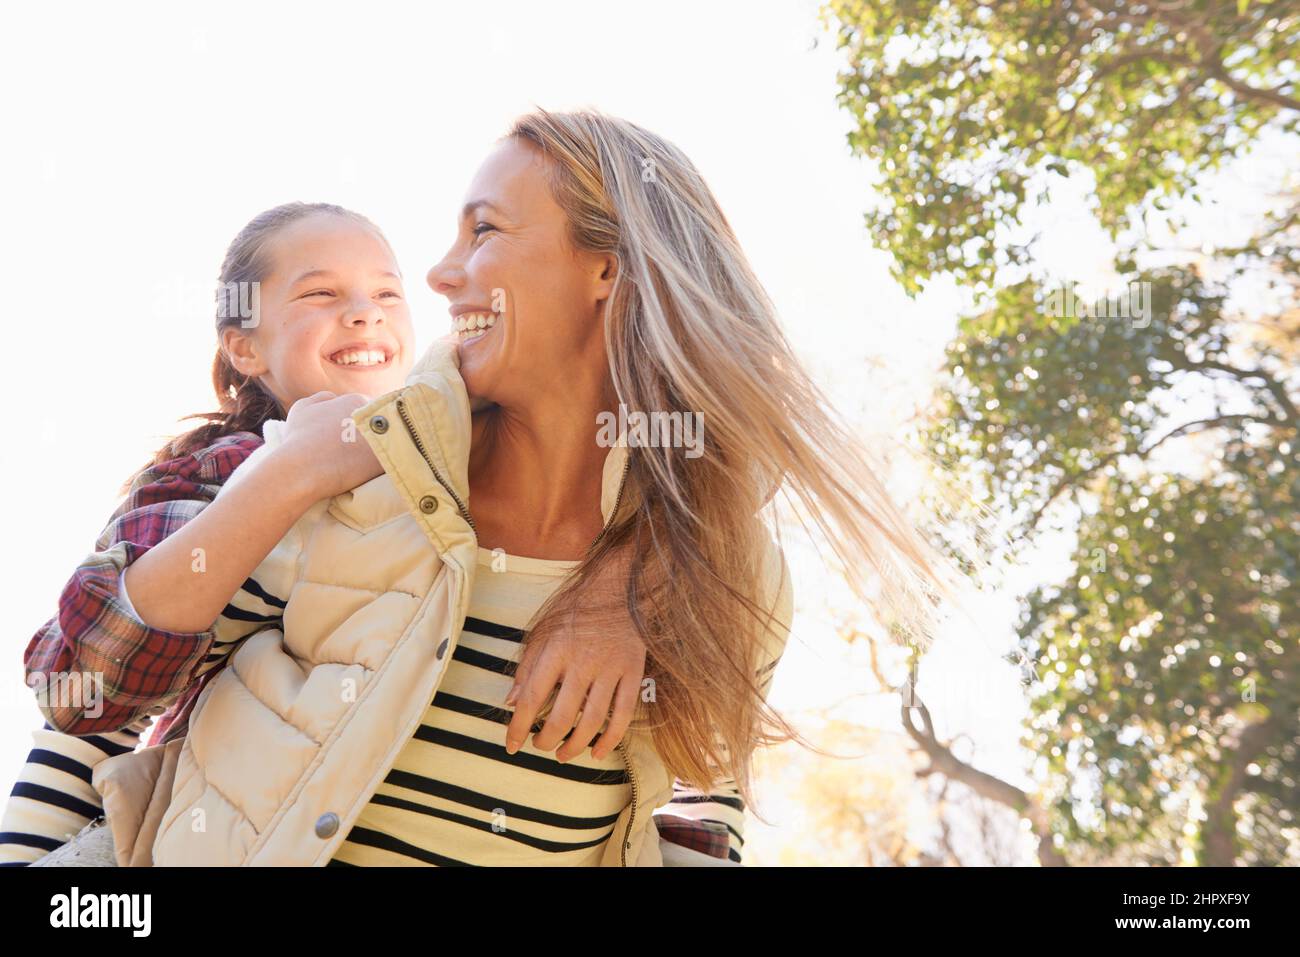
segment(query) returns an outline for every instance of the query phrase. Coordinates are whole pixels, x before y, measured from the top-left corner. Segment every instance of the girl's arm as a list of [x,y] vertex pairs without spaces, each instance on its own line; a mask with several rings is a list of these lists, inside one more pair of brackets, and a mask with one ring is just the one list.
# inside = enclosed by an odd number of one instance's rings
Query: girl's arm
[[[211,631],[183,634],[151,628],[130,614],[118,599],[125,568],[198,515],[214,498],[227,477],[263,442],[257,435],[245,432],[228,436],[197,452],[164,462],[142,471],[96,541],[95,549],[76,569],[60,596],[59,611],[32,638],[23,656],[27,682],[35,690],[41,710],[53,729],[72,734],[95,734],[118,731],[142,720],[154,703],[183,687],[160,686],[156,663],[165,661],[187,674],[197,667],[213,637]],[[72,679],[87,673],[85,683]],[[98,671],[102,685],[94,682]],[[79,690],[82,701],[73,700]]]
[[244,467],[254,469],[246,480],[234,483],[193,519],[138,558],[125,572],[126,588],[138,617],[152,629],[176,633],[197,633],[209,628],[235,593],[255,569],[321,495],[309,464],[298,458],[292,445],[283,445]]
[[[216,491],[253,450],[247,440],[232,453],[228,441],[165,464],[161,475],[143,476],[134,485],[123,516],[113,523],[135,533],[110,544],[103,536],[96,552],[83,562],[62,595],[59,614],[34,637],[23,657],[29,686],[34,687],[42,713],[56,730],[82,735],[123,728],[172,701],[189,686],[214,641],[212,624],[234,595],[248,584],[248,576],[312,504],[367,481],[383,471],[366,443],[346,440],[339,423],[366,400],[364,396],[321,393],[295,403],[284,425],[284,439],[274,451],[264,448],[254,471],[216,500]],[[127,565],[132,566],[127,588],[138,617],[126,611],[118,597]],[[154,498],[172,498],[159,516]]]

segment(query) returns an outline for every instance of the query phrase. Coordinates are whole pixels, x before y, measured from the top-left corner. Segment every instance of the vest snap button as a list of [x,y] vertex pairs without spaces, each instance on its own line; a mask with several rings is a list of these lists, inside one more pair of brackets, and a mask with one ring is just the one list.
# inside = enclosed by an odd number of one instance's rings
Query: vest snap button
[[376,433],[382,434],[386,432],[388,428],[388,421],[383,415],[376,415],[371,418],[369,423],[372,430]]
[[438,506],[438,501],[434,496],[426,495],[419,500],[419,506],[422,512],[429,514],[435,512]]
[[335,834],[338,829],[340,821],[337,815],[333,812],[327,812],[319,817],[315,824],[315,831],[318,837],[323,838],[327,838]]

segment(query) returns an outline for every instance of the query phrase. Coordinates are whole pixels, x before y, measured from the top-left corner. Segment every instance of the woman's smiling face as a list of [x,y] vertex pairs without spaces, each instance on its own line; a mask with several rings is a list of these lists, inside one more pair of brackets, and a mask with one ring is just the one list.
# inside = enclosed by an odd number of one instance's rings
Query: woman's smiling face
[[323,391],[378,396],[403,386],[414,360],[413,332],[409,309],[391,250],[380,236],[360,222],[328,213],[317,213],[291,223],[275,236],[268,251],[274,265],[271,273],[261,283],[259,323],[247,331],[237,326],[222,333],[232,362],[240,373],[257,376],[286,408],[296,400]]
[[574,249],[566,216],[551,194],[545,157],[529,143],[510,138],[497,146],[477,172],[468,191],[453,247],[427,274],[430,288],[449,299],[452,331],[459,341],[460,370],[470,394],[504,405],[527,403],[530,395],[571,386],[575,377],[607,376],[601,306],[613,287],[614,257]]

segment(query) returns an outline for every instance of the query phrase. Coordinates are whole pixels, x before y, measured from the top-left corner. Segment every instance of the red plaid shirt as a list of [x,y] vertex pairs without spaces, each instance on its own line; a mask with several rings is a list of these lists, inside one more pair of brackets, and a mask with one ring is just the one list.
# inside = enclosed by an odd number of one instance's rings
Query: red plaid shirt
[[37,695],[42,711],[54,729],[78,736],[121,730],[148,716],[159,716],[150,743],[159,743],[187,712],[208,679],[224,661],[210,658],[215,631],[185,634],[150,628],[128,612],[119,601],[120,577],[127,566],[194,517],[212,500],[233,471],[263,442],[255,433],[242,432],[221,438],[205,449],[152,466],[139,474],[96,542],[95,549],[78,567],[61,593],[58,613],[35,634],[23,655],[28,686],[78,672],[99,686],[99,708],[83,707],[84,700],[69,704],[51,704],[47,696]]

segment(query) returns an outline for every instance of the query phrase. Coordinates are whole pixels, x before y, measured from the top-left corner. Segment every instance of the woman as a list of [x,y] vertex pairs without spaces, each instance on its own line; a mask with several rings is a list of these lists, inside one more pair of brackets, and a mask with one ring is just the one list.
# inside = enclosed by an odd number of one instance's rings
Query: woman
[[[802,370],[722,211],[697,170],[675,145],[631,123],[592,112],[537,113],[522,117],[482,165],[467,193],[456,243],[428,275],[431,287],[448,298],[453,316],[485,310],[502,293],[507,307],[491,327],[460,342],[460,371],[471,395],[494,406],[475,418],[469,479],[482,541],[525,554],[583,558],[577,584],[557,594],[533,629],[535,635],[583,609],[603,584],[594,572],[619,560],[619,547],[631,546],[624,595],[648,649],[648,672],[657,690],[653,721],[656,751],[681,780],[705,785],[717,763],[748,801],[750,756],[757,743],[773,740],[764,730],[766,675],[756,674],[767,607],[759,605],[764,528],[755,518],[783,484],[797,499],[843,561],[850,580],[903,640],[925,642],[936,624],[936,597],[956,594],[956,578],[890,500],[853,435],[833,418],[828,402]],[[603,452],[592,444],[592,425],[621,405],[635,411],[697,417],[703,424],[704,454],[667,443],[633,448],[627,482],[637,495],[631,517],[584,546],[601,525],[594,509]],[[515,511],[536,516],[534,527],[512,521]],[[772,715],[787,737],[792,729]]]

